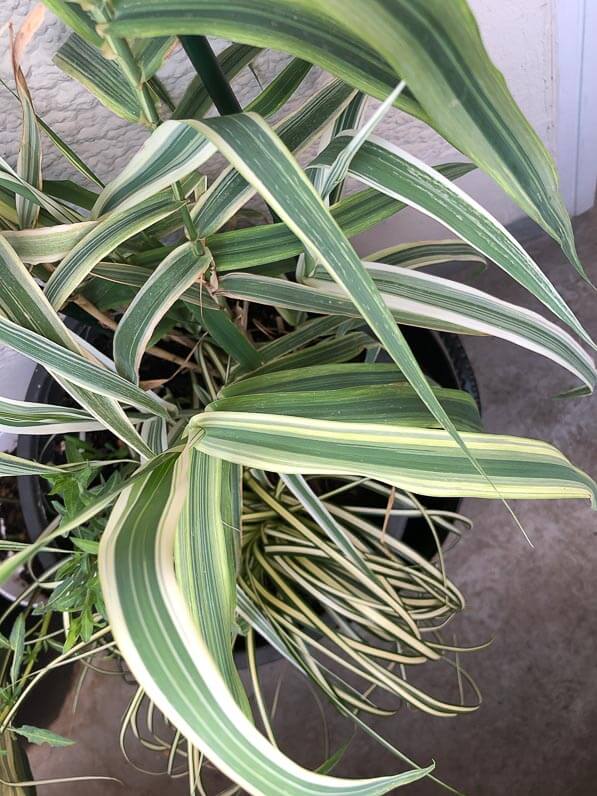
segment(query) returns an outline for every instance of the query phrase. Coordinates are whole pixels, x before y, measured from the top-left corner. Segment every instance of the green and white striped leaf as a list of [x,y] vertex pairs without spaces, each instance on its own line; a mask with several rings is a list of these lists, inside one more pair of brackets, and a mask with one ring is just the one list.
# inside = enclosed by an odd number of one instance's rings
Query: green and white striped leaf
[[[280,307],[317,314],[341,315],[354,318],[361,317],[359,312],[345,292],[331,283],[320,280],[311,280],[311,285],[303,285],[286,280],[253,273],[227,273],[220,278],[219,291],[223,296],[273,306]],[[393,296],[390,309],[395,320],[407,325],[426,326],[456,333],[467,333],[466,328],[442,321],[436,325],[429,321],[424,322],[420,312],[412,312],[405,308],[396,309],[399,300]],[[388,305],[388,296],[382,298]]]
[[0,431],[16,431],[20,434],[38,434],[43,435],[59,433],[74,433],[99,429],[103,427],[96,419],[83,410],[67,408],[55,405],[26,402],[0,397]]
[[[145,456],[152,454],[118,403],[102,394],[96,388],[97,377],[114,374],[97,364],[96,356],[86,353],[82,357],[79,345],[57,315],[34,280],[9,244],[0,237],[0,314],[4,313],[10,320],[0,320],[7,333],[6,344],[11,345],[9,338],[19,346],[18,350],[37,361],[36,357],[41,348],[34,342],[37,338],[42,348],[50,349],[50,358],[59,359],[63,362],[64,371],[54,370],[48,363],[49,371],[73,398],[132,448]],[[77,385],[71,378],[69,355],[86,367],[91,381],[89,385]],[[158,414],[163,413],[163,407],[157,408],[158,398],[151,412]]]
[[[103,184],[101,181],[90,168],[56,132],[53,128],[44,121],[41,117],[36,114],[36,120],[38,125],[46,134],[52,143],[56,148],[65,158],[70,163],[82,174],[97,185],[103,188]],[[7,90],[17,99],[19,98],[17,93],[0,77],[0,84]],[[60,0],[56,0],[56,4],[60,6]],[[98,36],[99,47],[101,45],[101,41]],[[86,190],[78,186],[81,192]]]
[[263,365],[253,371],[251,375],[261,375],[287,369],[306,368],[316,364],[346,362],[354,359],[363,353],[366,348],[375,343],[369,334],[361,332],[353,332],[336,338],[329,338],[301,350],[292,352],[272,359],[268,357]]
[[236,635],[236,593],[237,549],[240,545],[240,513],[231,518],[231,506],[239,508],[241,487],[239,467],[196,451],[190,451],[189,490],[177,531],[176,558],[176,573],[191,614],[198,626],[205,644],[236,702],[248,718],[252,720],[250,704],[233,659],[233,646]]
[[[104,184],[100,179],[72,148],[39,116],[37,116],[38,123],[53,144],[69,163],[84,176],[101,188]],[[81,191],[86,190],[78,186]]]
[[[92,274],[102,279],[119,284],[140,288],[146,283],[153,273],[153,269],[126,263],[117,263],[101,262],[94,266]],[[220,311],[220,307],[212,297],[204,286],[199,284],[190,286],[183,294],[183,300],[203,310],[215,310]]]
[[365,8],[359,0],[333,0],[325,9],[341,24],[349,24],[403,77],[440,134],[468,156],[497,182],[523,210],[557,240],[576,269],[584,276],[584,271],[576,253],[571,223],[559,191],[558,174],[552,157],[515,102],[500,71],[492,63],[486,51],[475,19],[466,0],[446,3],[441,0],[399,0],[395,2],[376,0]]
[[[195,76],[191,81],[172,115],[173,119],[201,118],[208,111],[212,104],[212,100],[199,77]],[[254,59],[260,52],[262,48],[241,44],[232,44],[216,56],[224,77],[229,81]]]
[[32,185],[28,183],[14,171],[4,159],[0,157],[0,186],[16,197],[21,196],[30,202],[38,205],[45,210],[60,223],[70,223],[80,221],[82,217],[76,212],[62,203],[53,199]]
[[[323,199],[327,199],[332,190],[347,177],[350,163],[366,140],[372,136],[374,130],[382,120],[405,88],[405,81],[400,81],[373,113],[362,125],[349,136],[349,140],[343,148],[338,151],[335,159],[324,173],[321,188],[319,192]],[[336,136],[340,135],[339,131]]]
[[59,309],[101,259],[108,255],[124,241],[163,218],[175,212],[180,207],[180,203],[168,198],[156,197],[130,210],[112,214],[94,227],[72,248],[52,273],[45,286],[45,294],[48,300],[55,308]]
[[16,229],[18,222],[16,211],[16,198],[13,192],[8,190],[2,184],[2,173],[0,170],[0,223],[5,229],[9,230]]
[[[264,264],[286,259],[303,253],[305,247],[285,224],[276,223],[218,233],[207,237],[207,243],[214,257],[219,273],[256,267]],[[351,237],[371,228],[403,209],[405,204],[373,189],[366,189],[345,198],[330,208],[330,213],[347,237]],[[465,163],[449,163],[437,166],[437,169],[449,179],[455,179],[469,172],[473,166]],[[482,258],[475,252],[476,259]],[[460,243],[461,248],[467,244]]]
[[59,466],[47,465],[37,462],[28,460],[8,453],[0,452],[0,476],[19,475],[54,475],[66,472],[72,472],[89,467],[95,467],[110,466],[114,464],[111,460],[84,461],[71,463]]
[[[378,285],[385,303],[398,323],[460,334],[490,334],[507,340],[551,359],[578,377],[592,390],[595,383],[595,366],[593,361],[577,342],[566,332],[537,313],[503,301],[476,289],[453,281],[407,269],[390,266],[382,274],[383,264],[372,263],[367,269],[375,280],[379,274],[381,279]],[[254,274],[230,273],[220,277],[220,290],[223,296],[314,313],[358,317],[356,309],[343,290],[329,280],[315,279],[308,285],[301,285],[284,280]]]
[[83,85],[100,100],[100,102],[117,115],[131,122],[138,123],[146,120],[137,96],[120,67],[115,61],[106,59],[97,48],[80,37],[77,33],[73,33],[55,54],[53,61],[60,69]]
[[[313,185],[328,207],[329,205],[329,196],[336,188],[342,184],[347,176],[350,162],[364,142],[372,135],[373,131],[390,109],[405,87],[404,81],[400,81],[394,89],[384,100],[364,124],[351,136],[350,141],[343,149],[339,151],[333,163],[327,169],[315,171],[311,176]],[[311,254],[305,254],[297,261],[296,275],[297,281],[304,282],[306,278],[312,276],[318,263]],[[334,130],[338,135],[338,120],[335,121]],[[347,121],[351,117],[344,117],[343,122]]]
[[54,475],[61,472],[58,466],[45,465],[37,462],[33,462],[5,452],[0,452],[0,476],[41,475]]
[[11,245],[22,260],[30,264],[51,263],[60,260],[90,232],[99,223],[94,221],[88,221],[71,224],[60,224],[55,226],[15,231],[2,231],[0,235]]
[[489,59],[474,18],[465,0],[392,0],[332,0],[323,4],[316,0],[235,0],[234,5],[216,6],[209,0],[180,0],[174,5],[168,0],[150,0],[142,6],[134,0],[120,0],[111,32],[117,35],[209,34],[285,51],[323,67],[358,88],[383,100],[402,77],[418,101],[413,104],[411,95],[401,95],[397,106],[428,121],[450,142],[492,176],[520,207],[558,240],[577,269],[583,272],[575,252],[571,224],[558,191],[558,178],[552,158],[515,103],[502,76]]
[[[438,221],[495,263],[521,284],[588,343],[594,345],[590,337],[549,280],[523,248],[504,227],[466,193],[415,157],[386,142],[371,140],[365,143],[349,164],[349,173],[361,181],[407,203]],[[330,166],[351,137],[346,133],[335,139],[317,158],[312,165]]]
[[208,251],[200,256],[197,252],[195,243],[187,242],[168,255],[151,275],[128,307],[120,321],[114,336],[114,361],[119,374],[133,383],[138,384],[138,370],[144,352],[160,320],[184,292],[211,264],[211,255]]
[[324,391],[380,385],[398,385],[406,383],[404,376],[394,363],[359,363],[330,364],[299,368],[294,370],[285,370],[258,376],[250,376],[224,386],[220,393],[220,398],[257,394],[288,392]]
[[165,452],[168,447],[168,430],[166,422],[162,417],[153,416],[142,423],[141,428],[141,435],[146,442],[149,448],[157,454]]
[[[199,135],[184,122],[169,121],[161,125],[117,178],[107,185],[98,198],[92,214],[94,218],[110,210],[129,207],[167,187],[203,164],[216,150],[214,144]],[[348,87],[338,82],[325,87],[303,107],[276,126],[289,148],[296,151],[308,144],[342,109],[349,100],[352,93]],[[214,232],[250,198],[254,191],[234,168],[223,171],[202,199],[199,207],[193,210],[193,218],[203,236]]]
[[403,243],[380,250],[367,255],[366,260],[372,262],[378,262],[410,268],[419,268],[452,261],[485,263],[486,259],[474,248],[465,242],[455,239],[447,239],[445,240],[421,241],[410,243]]
[[[193,417],[189,426],[198,432],[191,440],[196,447],[209,455],[220,457],[239,464],[284,473],[355,475],[373,478],[415,493],[437,496],[460,496],[496,498],[495,488],[476,469],[462,449],[447,431],[362,423],[356,424],[265,414],[210,412]],[[465,443],[505,499],[589,498],[597,508],[597,486],[591,478],[576,468],[556,449],[544,442],[514,437],[462,432]]]
[[[268,360],[277,358],[297,350],[309,344],[314,343],[328,337],[332,337],[349,331],[348,327],[350,323],[343,318],[330,316],[310,319],[286,334],[263,344],[259,348],[260,353]],[[356,321],[353,325],[358,328],[360,322]],[[343,327],[341,332],[339,326]]]
[[[409,384],[390,384],[384,385],[342,388],[319,392],[314,390],[269,392],[264,394],[254,393],[221,398],[209,404],[206,411],[219,411],[275,414],[354,423],[368,423],[374,417],[376,423],[420,427],[438,427],[438,423]],[[482,424],[474,399],[464,391],[442,388],[433,388],[436,396],[458,430],[463,431],[482,431]]]
[[[13,47],[13,72],[22,111],[22,126],[20,146],[17,162],[16,171],[20,178],[40,191],[42,187],[42,154],[40,134],[32,101],[25,78],[20,66],[16,60],[16,53]],[[38,203],[30,201],[18,193],[16,199],[16,207],[21,229],[36,227],[40,208]]]
[[[201,324],[220,347],[245,369],[251,370],[263,364],[263,357],[247,336],[232,320],[225,309],[216,302],[202,284],[194,284],[183,292],[182,298],[184,302],[199,308]],[[151,278],[153,270],[128,264],[100,263],[94,267],[93,274],[102,279],[119,284],[140,288]]]
[[[326,126],[330,125],[349,103],[354,93],[351,89],[339,80],[326,86],[300,108],[273,127],[285,146],[292,152],[297,154],[317,137]],[[194,220],[202,234],[208,236],[214,233],[240,209],[251,197],[255,192],[255,187],[232,166],[222,172],[193,213]]]
[[250,793],[271,796],[281,794],[339,794],[343,796],[380,794],[424,776],[431,769],[419,769],[400,775],[372,780],[343,780],[322,776],[299,767],[269,743],[255,728],[235,701],[213,659],[198,626],[192,619],[176,581],[174,559],[176,524],[186,496],[188,457],[184,456],[175,468],[168,463],[157,469],[142,482],[123,493],[113,511],[100,545],[99,571],[105,603],[113,634],[136,679],[154,703],[175,726],[224,773]]
[[[346,130],[355,130],[360,128],[363,113],[366,105],[367,98],[362,92],[358,92],[343,112],[335,121],[330,137],[330,140],[340,133]],[[336,186],[330,194],[329,199],[331,205],[335,204],[340,200],[344,187],[345,181],[341,180]]]
[[257,97],[244,108],[245,112],[252,112],[257,113],[264,117],[270,116],[277,112],[289,99],[308,74],[312,67],[310,63],[298,59],[294,59],[280,71]]
[[202,149],[205,138],[215,142],[215,147],[224,155],[301,240],[310,254],[324,265],[331,276],[348,290],[356,307],[440,424],[448,430],[461,445],[461,438],[428,384],[417,362],[373,282],[366,272],[353,249],[284,145],[259,117],[247,113],[196,122],[166,122],[152,136],[147,146],[155,152],[156,140],[165,135],[180,135],[184,130],[188,144],[192,149],[192,132],[195,136],[194,158],[197,151]]
[[207,161],[216,150],[215,146],[204,139],[198,141],[196,136],[182,123],[170,121],[162,124],[145,143],[141,149],[115,179],[108,184],[100,194],[92,211],[92,218],[97,218],[116,209],[122,213],[186,176]]

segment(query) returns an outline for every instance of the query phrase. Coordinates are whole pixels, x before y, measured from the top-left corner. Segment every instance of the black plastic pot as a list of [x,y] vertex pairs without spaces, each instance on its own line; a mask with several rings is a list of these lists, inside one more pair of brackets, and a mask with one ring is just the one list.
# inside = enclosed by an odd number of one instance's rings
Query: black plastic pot
[[[404,326],[403,332],[425,374],[443,387],[464,389],[473,397],[480,409],[479,392],[472,367],[462,344],[456,335]],[[25,476],[18,479],[19,496],[28,536],[33,541],[38,537],[54,515],[42,479],[38,477]],[[389,524],[388,532],[400,536],[402,540],[429,560],[436,554],[436,543],[424,518],[410,518],[405,523]],[[25,398],[31,402],[63,404],[72,402],[70,398],[42,367],[36,367]],[[19,436],[17,454],[23,458],[45,462],[55,461],[55,453],[50,446],[50,438],[38,436]],[[436,498],[424,497],[427,508],[457,511],[461,501],[457,498]],[[277,658],[279,654],[265,643],[258,653],[260,663]],[[95,345],[94,331],[79,324],[75,329],[79,335],[92,339]],[[48,566],[54,561],[50,554],[40,554],[38,561],[40,566]],[[237,662],[240,668],[246,667],[246,657],[241,644],[237,656]],[[442,543],[447,533],[440,528],[437,533]]]
[[[404,326],[402,330],[424,373],[442,387],[460,389],[470,393],[481,412],[480,394],[472,366],[462,343],[457,335]],[[424,518],[410,518],[402,532],[402,541],[428,559],[433,558],[437,551],[436,542]],[[436,498],[426,496],[423,501],[426,508],[453,511],[458,511],[461,503],[461,498]],[[436,530],[439,540],[443,544],[448,533],[440,527]]]

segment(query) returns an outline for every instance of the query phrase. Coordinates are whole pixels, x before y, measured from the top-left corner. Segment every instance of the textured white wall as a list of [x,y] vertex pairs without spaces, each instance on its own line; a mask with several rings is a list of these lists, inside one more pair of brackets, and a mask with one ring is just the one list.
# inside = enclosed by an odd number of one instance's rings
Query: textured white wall
[[[52,64],[52,57],[67,35],[63,26],[47,11],[45,22],[25,54],[23,66],[37,111],[103,179],[109,179],[121,169],[147,136],[146,129],[125,122],[108,111],[89,93]],[[505,75],[515,98],[549,148],[554,149],[555,136],[553,0],[471,0],[488,50]],[[385,118],[377,132],[432,164],[461,156],[430,129],[395,110]],[[444,229],[412,211],[406,210],[359,239],[358,247],[364,253],[394,242],[445,236]],[[462,179],[462,184],[505,224],[521,216],[519,211],[497,186],[479,172]],[[0,86],[0,153],[14,165],[18,149],[20,125],[20,111],[16,100]],[[0,350],[1,379],[0,394],[23,397],[23,378],[30,370],[20,359]],[[180,96],[190,78],[191,70],[183,53],[179,49],[169,60],[162,76],[175,97]],[[0,0],[0,31],[9,20],[17,30],[34,4],[33,0]],[[73,170],[46,140],[44,147],[44,176],[57,179],[75,176]],[[265,83],[286,59],[278,54],[270,53],[259,58],[255,69]],[[234,82],[243,103],[252,98],[259,89],[255,78],[247,71]],[[0,41],[0,74],[12,86],[6,30]],[[327,79],[323,74],[313,72],[301,87],[299,99],[307,97]]]

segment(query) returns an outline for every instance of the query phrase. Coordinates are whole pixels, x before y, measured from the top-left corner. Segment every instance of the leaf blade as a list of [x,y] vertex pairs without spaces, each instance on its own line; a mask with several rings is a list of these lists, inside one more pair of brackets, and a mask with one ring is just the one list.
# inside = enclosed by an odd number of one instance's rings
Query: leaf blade
[[[205,452],[240,464],[287,473],[345,474],[371,477],[416,493],[440,496],[462,496],[495,498],[495,490],[475,468],[459,446],[446,431],[372,424],[355,424],[264,414],[209,412],[191,419],[191,427],[199,432],[193,444]],[[573,467],[561,453],[546,443],[522,438],[461,432],[465,442],[506,499],[538,499],[576,497],[590,498],[596,508],[597,486],[590,477]]]
[[[174,488],[175,479],[179,484],[187,465],[179,462],[175,476],[172,467],[157,468],[144,482],[123,494],[113,512],[100,544],[99,565],[100,579],[104,585],[106,605],[115,637],[135,675],[153,701],[182,731],[196,747],[204,751],[218,768],[251,793],[273,796],[281,792],[289,793],[335,794],[362,796],[382,793],[425,775],[429,769],[420,769],[396,776],[374,780],[337,780],[320,776],[302,769],[266,742],[239,708],[227,688],[196,626],[192,621],[175,580],[173,557],[176,523],[185,495]],[[146,500],[150,492],[154,499]]]
[[138,384],[138,369],[144,352],[160,319],[184,292],[211,264],[211,256],[209,252],[199,255],[196,250],[196,244],[188,242],[178,247],[165,258],[132,300],[118,324],[114,337],[114,361],[119,374],[133,383]]

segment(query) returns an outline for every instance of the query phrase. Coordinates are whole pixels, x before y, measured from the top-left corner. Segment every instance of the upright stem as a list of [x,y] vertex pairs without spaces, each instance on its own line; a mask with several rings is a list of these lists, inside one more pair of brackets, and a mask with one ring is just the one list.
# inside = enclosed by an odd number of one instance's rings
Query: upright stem
[[243,112],[237,97],[232,90],[210,45],[208,39],[204,36],[179,36],[182,46],[220,114],[225,115]]
[[[227,115],[241,113],[243,109],[230,85],[206,36],[179,36],[180,41],[188,57],[205,87],[220,115]],[[273,223],[281,220],[270,206],[269,210]]]

